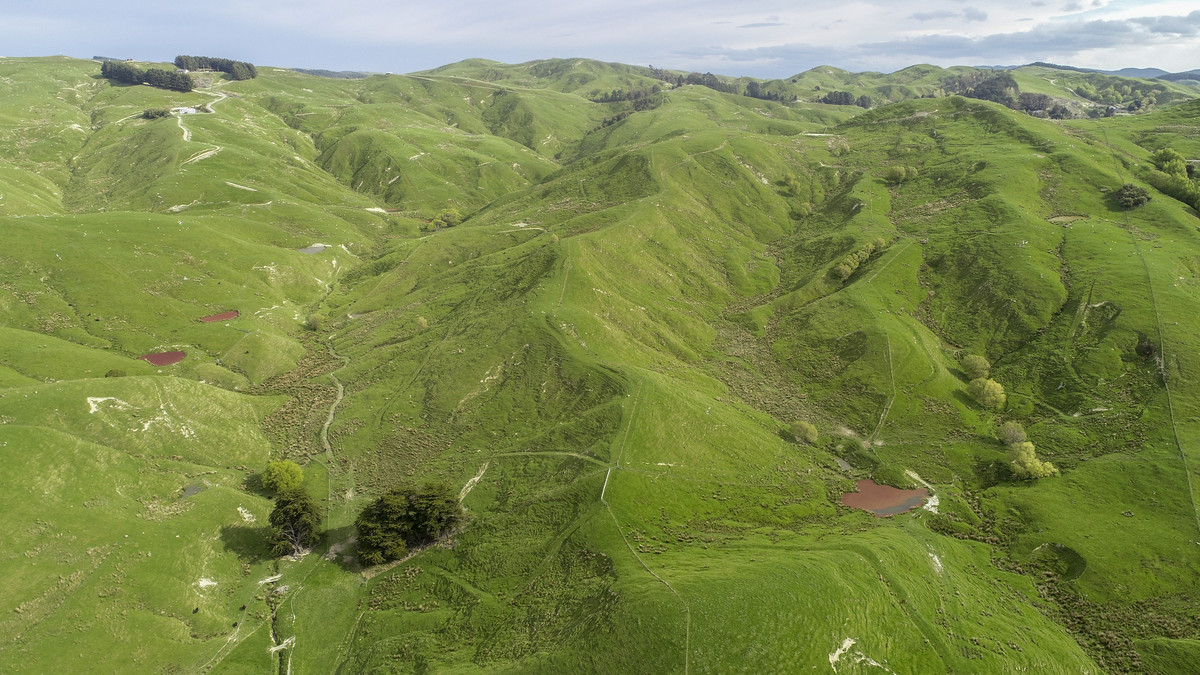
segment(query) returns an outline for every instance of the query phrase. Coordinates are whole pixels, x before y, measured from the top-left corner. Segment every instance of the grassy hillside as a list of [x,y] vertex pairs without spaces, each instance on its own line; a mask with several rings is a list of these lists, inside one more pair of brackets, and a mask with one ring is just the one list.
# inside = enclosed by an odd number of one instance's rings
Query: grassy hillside
[[[800,97],[790,104],[661,80],[652,69],[574,59],[510,65],[474,60],[412,75],[333,80],[262,66],[256,80],[211,82],[188,95],[106,83],[92,61],[0,59],[0,136],[13,151],[0,160],[0,445],[10,466],[0,500],[14,532],[0,604],[0,670],[615,672],[1014,672],[1185,672],[1200,636],[1200,515],[1196,512],[1200,392],[1192,381],[1200,237],[1194,210],[1163,193],[1128,211],[1111,197],[1121,184],[1151,179],[1150,153],[1167,146],[1195,159],[1195,103],[1114,119],[1046,121],[985,101],[943,96],[945,79],[974,71],[917,66],[889,75],[821,68],[769,85]],[[455,533],[399,562],[364,570],[355,559],[355,515],[390,486],[439,478],[457,489],[466,517]],[[309,555],[279,559],[267,555],[268,496],[257,477],[270,458],[298,461],[325,517],[325,539]],[[923,508],[882,519],[840,503],[866,477],[897,487],[926,486],[936,498]],[[1021,480],[997,434],[1002,422],[1017,422],[1058,475]],[[1007,399],[987,408],[968,395],[965,354],[985,356]],[[1021,88],[1069,99],[1074,80],[1036,85],[1041,71],[1020,70]],[[807,102],[833,89],[872,97],[872,109]],[[593,101],[599,93],[657,87],[650,104]],[[211,112],[142,120],[142,109],[206,105]],[[159,368],[138,357],[178,349],[184,361]],[[815,443],[795,438],[793,422],[814,424]],[[235,319],[199,321],[235,309]]]

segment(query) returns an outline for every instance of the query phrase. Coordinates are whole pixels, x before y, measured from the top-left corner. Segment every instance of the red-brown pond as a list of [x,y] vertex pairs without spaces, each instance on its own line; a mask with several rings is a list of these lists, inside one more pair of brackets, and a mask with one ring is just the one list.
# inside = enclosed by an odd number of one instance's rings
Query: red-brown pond
[[927,489],[904,490],[884,485],[880,485],[869,479],[863,479],[856,482],[857,492],[844,493],[842,497],[843,505],[868,511],[877,517],[886,517],[902,513],[921,506],[930,495]]
[[199,321],[204,322],[216,322],[228,320],[236,318],[240,316],[240,312],[237,310],[231,310],[229,311],[200,318]]
[[184,351],[171,351],[167,352],[145,354],[141,358],[156,366],[160,366],[171,365],[182,361],[186,354]]

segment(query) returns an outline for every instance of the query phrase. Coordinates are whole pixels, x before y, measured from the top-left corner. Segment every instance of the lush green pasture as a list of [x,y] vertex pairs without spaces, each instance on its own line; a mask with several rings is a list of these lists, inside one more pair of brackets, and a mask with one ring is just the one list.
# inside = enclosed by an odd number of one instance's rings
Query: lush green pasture
[[[973,71],[919,66],[888,75],[819,68],[767,86],[804,95],[791,105],[663,82],[643,68],[571,59],[509,65],[473,60],[411,75],[334,81],[263,66],[253,81],[213,80],[188,95],[107,83],[92,61],[2,58],[0,63],[0,236],[0,449],[7,461],[0,506],[11,522],[0,603],[0,669],[7,671],[566,672],[1186,672],[1199,638],[1200,537],[1195,325],[1200,237],[1195,213],[1165,195],[1125,212],[1109,196],[1121,183],[1142,180],[1150,151],[1169,146],[1194,158],[1194,103],[1112,120],[1050,122],[977,100],[940,97],[946,79]],[[354,516],[395,483],[437,478],[459,489],[465,517],[457,532],[398,563],[362,570],[354,556]],[[305,557],[269,559],[262,466],[284,456],[300,462],[327,521],[324,541]],[[841,496],[862,477],[905,488],[925,483],[937,502],[885,520],[840,505]],[[1060,476],[1015,481],[996,428],[1016,420]],[[968,397],[961,356],[985,355],[1008,401],[990,410]],[[1066,98],[1086,77],[1021,69],[1022,88]],[[895,103],[868,109],[805,102],[833,89]],[[656,87],[652,106],[592,102],[600,93]],[[146,121],[142,109],[207,105],[210,111]],[[138,357],[168,349],[188,352],[182,363],[156,368]],[[814,444],[793,437],[792,422],[816,425]],[[433,220],[449,208],[463,216],[454,227]],[[198,319],[230,309],[238,318],[205,324]]]

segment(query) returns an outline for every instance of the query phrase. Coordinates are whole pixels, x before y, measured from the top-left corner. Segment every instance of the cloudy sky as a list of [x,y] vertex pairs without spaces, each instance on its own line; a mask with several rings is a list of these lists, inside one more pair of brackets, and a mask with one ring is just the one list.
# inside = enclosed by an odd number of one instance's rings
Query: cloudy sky
[[812,1],[808,0],[604,0],[441,0],[212,0],[172,2],[165,0],[0,0],[0,56],[33,56],[60,54],[87,58],[94,55],[168,61],[180,53],[220,56],[276,66],[376,71],[413,72],[475,56],[513,63],[547,57],[580,57],[740,76],[783,77],[820,65],[889,72],[918,62],[942,65],[1012,65],[1043,61],[1093,68],[1156,67],[1175,72],[1200,68],[1200,13],[1194,0],[924,0],[920,3],[883,0]]

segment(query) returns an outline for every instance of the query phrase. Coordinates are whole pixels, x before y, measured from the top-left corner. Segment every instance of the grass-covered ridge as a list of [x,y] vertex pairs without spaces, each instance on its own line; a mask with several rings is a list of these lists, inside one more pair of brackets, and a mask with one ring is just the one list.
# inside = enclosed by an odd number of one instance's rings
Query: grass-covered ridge
[[[0,600],[0,670],[367,671],[786,672],[836,666],[838,672],[1180,672],[1200,643],[1200,519],[1196,510],[1198,390],[1192,380],[1200,239],[1195,211],[1164,194],[1126,211],[1110,195],[1124,183],[1147,184],[1151,152],[1167,146],[1196,159],[1194,103],[1113,119],[1049,121],[983,101],[942,95],[945,79],[972,71],[918,66],[886,76],[821,68],[769,86],[882,96],[872,108],[772,101],[665,81],[648,68],[566,59],[510,65],[474,60],[412,75],[333,79],[262,66],[254,80],[215,79],[186,94],[105,83],[93,61],[0,59],[0,199],[0,448],[9,464],[0,501],[13,533]],[[458,490],[466,517],[452,536],[398,563],[364,570],[355,559],[353,522],[362,508],[395,484],[437,479]],[[269,557],[265,524],[272,503],[257,474],[273,459],[297,461],[325,516],[325,541],[299,560]],[[841,506],[840,496],[863,477],[903,488],[926,483],[937,504],[884,520]],[[1016,421],[1059,476],[1017,481],[997,427]],[[984,355],[1008,399],[994,410],[968,396],[964,355]],[[594,101],[595,93],[655,86],[654,105]],[[185,350],[182,363],[156,368],[141,354]],[[148,121],[142,110],[180,107],[199,111]],[[817,427],[811,444],[792,435],[798,420]],[[237,318],[205,324],[198,319],[232,309]]]

